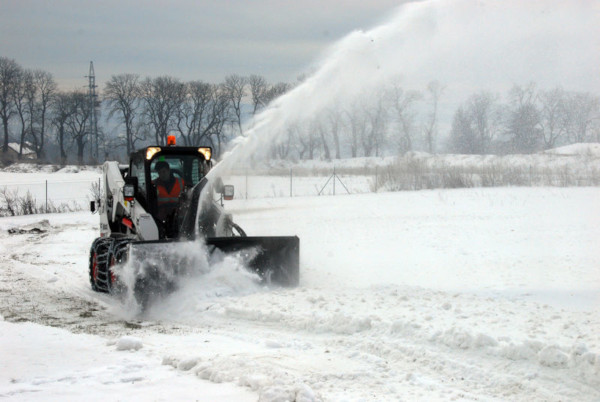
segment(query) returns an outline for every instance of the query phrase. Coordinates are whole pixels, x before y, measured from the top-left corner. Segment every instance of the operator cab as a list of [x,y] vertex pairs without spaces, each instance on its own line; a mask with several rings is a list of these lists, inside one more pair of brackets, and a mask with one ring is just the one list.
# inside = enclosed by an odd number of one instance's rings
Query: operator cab
[[[139,150],[131,155],[129,173],[126,181],[135,186],[135,198],[145,210],[152,214],[159,228],[160,237],[176,237],[181,217],[177,210],[182,208],[189,197],[190,190],[201,182],[212,166],[212,151],[210,147],[181,147],[173,146],[163,147],[153,146]],[[169,173],[161,178],[160,171]]]

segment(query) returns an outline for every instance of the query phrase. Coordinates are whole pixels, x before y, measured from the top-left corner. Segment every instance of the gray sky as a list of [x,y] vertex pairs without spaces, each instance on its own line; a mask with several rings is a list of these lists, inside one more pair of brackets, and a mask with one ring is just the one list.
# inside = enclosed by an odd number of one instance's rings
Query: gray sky
[[279,81],[293,82],[330,45],[353,30],[362,29],[367,30],[390,17],[403,0],[308,0],[294,1],[258,0],[176,0],[172,1],[116,0],[2,0],[0,15],[0,56],[12,58],[25,68],[37,68],[51,72],[64,89],[85,86],[90,60],[94,61],[96,79],[100,87],[112,75],[124,73],[136,73],[142,76],[170,75],[185,80],[199,79],[218,83],[228,74],[261,74],[271,83]]

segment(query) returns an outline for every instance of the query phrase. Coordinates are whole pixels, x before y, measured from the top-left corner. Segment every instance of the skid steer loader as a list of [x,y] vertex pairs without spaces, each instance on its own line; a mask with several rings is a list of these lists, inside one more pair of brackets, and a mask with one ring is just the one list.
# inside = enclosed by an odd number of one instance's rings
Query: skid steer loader
[[[185,260],[167,261],[162,259],[169,249],[178,244],[187,243],[196,248],[202,241],[209,254],[234,255],[244,259],[243,263],[246,268],[259,276],[262,281],[283,286],[297,286],[299,281],[299,240],[297,236],[281,237],[249,237],[223,208],[223,200],[232,199],[234,194],[233,186],[223,185],[221,179],[209,180],[207,175],[212,166],[212,149],[208,147],[183,147],[171,145],[167,146],[149,146],[131,154],[129,165],[120,165],[114,161],[105,162],[103,166],[101,199],[91,201],[91,212],[98,212],[100,217],[100,237],[96,238],[91,247],[89,261],[89,278],[93,291],[110,293],[123,286],[117,266],[125,263],[132,255],[145,266],[136,270],[133,287],[135,298],[144,307],[156,297],[172,291],[177,285],[176,277],[184,271]],[[168,167],[170,181],[177,188],[179,195],[169,194],[159,188],[161,179],[157,167]]]

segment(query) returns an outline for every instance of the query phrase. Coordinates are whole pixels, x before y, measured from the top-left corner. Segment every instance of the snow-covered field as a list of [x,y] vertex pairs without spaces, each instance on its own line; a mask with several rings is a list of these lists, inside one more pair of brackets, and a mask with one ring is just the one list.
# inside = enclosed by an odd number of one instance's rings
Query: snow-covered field
[[[495,185],[547,185],[551,183],[556,186],[583,185],[598,185],[600,178],[600,143],[580,143],[557,148],[541,153],[526,155],[462,155],[444,154],[434,155],[421,152],[413,152],[400,157],[366,157],[326,161],[317,160],[285,161],[266,161],[249,169],[239,168],[229,176],[224,177],[225,183],[235,185],[237,199],[271,198],[341,194],[356,194],[395,190],[402,187],[390,180],[389,175],[406,174],[405,181],[421,180],[429,174],[438,175],[447,169],[458,169],[460,173],[473,182],[469,185],[477,186],[482,180],[478,175],[494,176]],[[92,196],[92,186],[100,183],[101,167],[71,166],[61,167],[19,163],[0,170],[0,194],[5,190],[10,194],[17,192],[19,196],[24,196],[29,192],[43,209],[46,201],[57,207],[64,204],[74,209],[87,209]],[[515,176],[515,170],[526,176],[520,180],[511,180],[505,176]],[[0,209],[3,200],[0,195]]]
[[224,263],[205,276],[190,279],[180,290],[140,318],[117,300],[90,291],[87,270],[89,245],[97,234],[97,217],[86,212],[6,218],[0,219],[0,329],[0,397],[9,400],[167,400],[178,399],[213,400],[309,401],[316,400],[600,400],[600,188],[496,188],[345,195],[333,197],[291,197],[239,200],[227,204],[237,222],[251,235],[298,235],[301,240],[301,285],[294,289],[269,289],[254,282],[249,276]]
[[92,197],[92,184],[99,184],[102,169],[93,167],[85,167],[67,166],[62,169],[52,165],[39,166],[34,164],[15,164],[0,170],[0,192],[5,191],[10,195],[15,195],[22,198],[29,193],[36,201],[37,205],[43,207],[45,212],[46,203],[59,207],[64,204],[74,210],[87,208]]

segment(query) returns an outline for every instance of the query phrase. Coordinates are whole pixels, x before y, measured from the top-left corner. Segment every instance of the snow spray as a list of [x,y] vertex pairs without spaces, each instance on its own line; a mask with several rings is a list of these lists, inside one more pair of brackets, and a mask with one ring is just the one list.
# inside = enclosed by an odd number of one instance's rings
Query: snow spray
[[128,260],[123,264],[114,268],[122,290],[121,307],[129,318],[140,316],[158,318],[157,316],[175,318],[174,316],[185,311],[193,311],[198,304],[219,297],[252,293],[261,289],[259,276],[249,271],[244,265],[242,256],[237,253],[225,254],[215,249],[211,254],[202,240],[197,241],[141,244],[132,245]]
[[545,88],[560,86],[575,90],[600,91],[600,46],[599,1],[562,1],[556,0],[523,2],[519,0],[441,0],[409,3],[400,7],[388,21],[368,31],[354,31],[336,43],[316,65],[315,72],[294,89],[277,99],[245,125],[245,134],[233,141],[233,146],[220,163],[209,173],[209,177],[224,176],[231,167],[248,166],[250,157],[256,161],[293,128],[308,129],[309,122],[328,110],[350,110],[354,103],[376,102],[382,86],[394,83],[407,90],[424,90],[429,82],[436,80],[445,86],[443,105],[451,114],[469,95],[484,90],[495,92],[509,89],[515,84],[523,85],[534,82]]

